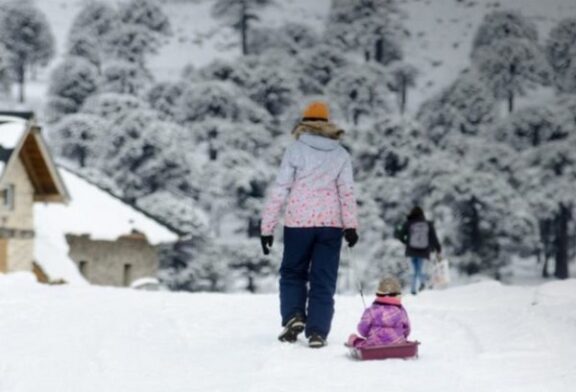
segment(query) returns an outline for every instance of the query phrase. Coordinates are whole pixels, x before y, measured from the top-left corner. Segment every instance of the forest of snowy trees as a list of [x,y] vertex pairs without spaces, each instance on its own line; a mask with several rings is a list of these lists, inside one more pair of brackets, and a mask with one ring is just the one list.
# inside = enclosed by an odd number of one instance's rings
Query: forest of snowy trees
[[[211,14],[237,36],[238,57],[229,60],[217,60],[203,67],[185,66],[177,81],[158,80],[148,67],[149,61],[172,35],[171,21],[158,2],[150,0],[130,0],[114,5],[104,1],[86,2],[74,19],[66,45],[66,55],[52,71],[45,108],[50,141],[61,163],[154,217],[182,235],[182,241],[164,247],[161,280],[173,290],[263,290],[274,282],[281,255],[277,245],[270,256],[262,256],[258,243],[260,211],[292,129],[306,103],[319,97],[329,103],[335,120],[347,131],[342,143],[352,153],[359,205],[360,241],[352,256],[343,254],[341,273],[345,279],[352,268],[359,281],[371,284],[378,273],[391,272],[403,276],[408,266],[393,232],[412,206],[419,203],[435,223],[448,257],[462,274],[484,273],[501,279],[512,259],[519,258],[541,263],[543,274],[565,279],[576,249],[576,18],[564,18],[543,38],[535,24],[516,10],[497,10],[485,15],[474,36],[468,67],[414,111],[406,109],[422,71],[405,60],[405,42],[410,33],[403,24],[405,13],[399,0],[333,0],[329,14],[320,29],[293,22],[273,27],[262,22],[261,13],[278,0],[214,0]],[[4,4],[0,16],[0,82],[24,85],[27,73],[47,62],[53,54],[48,25],[31,1]],[[554,92],[547,101],[525,99],[540,89]],[[12,37],[9,33],[36,31],[45,39]]]

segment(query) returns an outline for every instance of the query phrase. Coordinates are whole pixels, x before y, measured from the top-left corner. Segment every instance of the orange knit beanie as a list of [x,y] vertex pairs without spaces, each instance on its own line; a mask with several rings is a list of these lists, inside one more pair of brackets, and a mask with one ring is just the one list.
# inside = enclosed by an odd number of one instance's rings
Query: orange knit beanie
[[319,101],[315,101],[308,105],[303,114],[302,119],[304,121],[328,121],[329,115],[329,109],[327,104],[323,102]]

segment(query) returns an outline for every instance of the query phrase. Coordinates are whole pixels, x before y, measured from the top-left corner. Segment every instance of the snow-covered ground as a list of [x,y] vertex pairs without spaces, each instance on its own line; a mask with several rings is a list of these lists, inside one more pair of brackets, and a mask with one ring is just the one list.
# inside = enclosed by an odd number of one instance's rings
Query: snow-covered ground
[[357,362],[348,358],[342,343],[354,328],[363,309],[360,297],[337,296],[334,326],[327,348],[311,350],[302,341],[294,345],[276,342],[279,325],[277,295],[239,295],[150,292],[85,286],[45,286],[34,283],[28,275],[21,273],[0,277],[0,392],[123,391],[222,391],[316,391],[425,391],[429,392],[474,391],[572,391],[576,380],[576,280],[559,281],[531,287],[506,286],[490,281],[407,297],[403,301],[411,318],[414,338],[422,342],[419,359]]

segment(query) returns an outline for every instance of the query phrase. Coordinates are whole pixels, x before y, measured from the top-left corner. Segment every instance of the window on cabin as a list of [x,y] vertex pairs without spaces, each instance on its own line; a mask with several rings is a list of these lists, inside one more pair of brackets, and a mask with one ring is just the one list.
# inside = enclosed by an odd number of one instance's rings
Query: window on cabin
[[78,264],[79,272],[86,278],[87,278],[88,268],[88,262],[85,260],[80,260]]
[[123,277],[123,285],[125,286],[129,286],[132,280],[132,276],[131,278],[132,272],[132,268],[131,264],[124,264]]
[[2,204],[4,208],[10,210],[14,210],[15,204],[15,187],[13,184],[9,184],[6,188],[3,189],[1,193],[2,197]]

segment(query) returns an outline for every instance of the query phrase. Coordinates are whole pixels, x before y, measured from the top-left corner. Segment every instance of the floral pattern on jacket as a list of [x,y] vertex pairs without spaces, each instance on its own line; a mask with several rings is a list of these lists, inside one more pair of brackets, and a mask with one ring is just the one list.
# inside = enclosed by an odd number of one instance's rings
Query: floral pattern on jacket
[[308,134],[303,134],[288,147],[283,157],[277,178],[268,195],[262,218],[261,231],[262,235],[272,235],[280,217],[282,209],[286,205],[284,225],[288,227],[332,227],[357,228],[357,211],[352,168],[350,156],[337,140],[318,135]]

